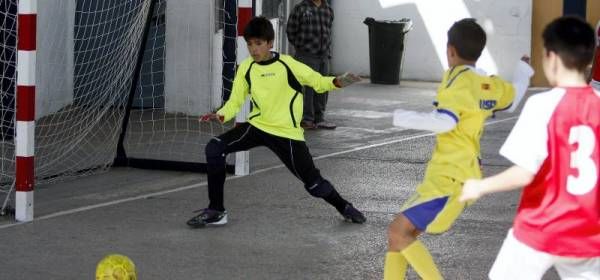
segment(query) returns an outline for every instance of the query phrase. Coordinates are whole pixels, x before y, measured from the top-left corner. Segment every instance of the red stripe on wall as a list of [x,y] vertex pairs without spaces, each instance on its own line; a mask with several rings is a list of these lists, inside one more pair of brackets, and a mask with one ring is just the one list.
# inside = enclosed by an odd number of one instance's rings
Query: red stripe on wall
[[34,183],[34,157],[22,157],[16,156],[16,183],[15,187],[16,191],[20,191],[24,192],[33,191]]
[[19,121],[35,121],[35,86],[19,86],[18,84],[17,88],[16,120]]
[[18,14],[18,50],[23,50],[30,51],[36,49],[36,14]]
[[251,19],[252,17],[252,8],[240,8],[242,7],[238,8],[238,25],[237,23],[238,36],[243,36],[243,33],[246,26]]

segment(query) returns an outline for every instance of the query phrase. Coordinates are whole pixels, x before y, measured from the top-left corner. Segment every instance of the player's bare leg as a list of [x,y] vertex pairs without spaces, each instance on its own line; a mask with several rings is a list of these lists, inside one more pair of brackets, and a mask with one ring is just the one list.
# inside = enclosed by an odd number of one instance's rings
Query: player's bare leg
[[421,231],[418,230],[408,218],[401,213],[397,215],[388,228],[388,250],[386,257],[384,268],[384,279],[405,279],[406,270],[409,263],[422,279],[443,279],[431,255],[425,246],[417,238]]

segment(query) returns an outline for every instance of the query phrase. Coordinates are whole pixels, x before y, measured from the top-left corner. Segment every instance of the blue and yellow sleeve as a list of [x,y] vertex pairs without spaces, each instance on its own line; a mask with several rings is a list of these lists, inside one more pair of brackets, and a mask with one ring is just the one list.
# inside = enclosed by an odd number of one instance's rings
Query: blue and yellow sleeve
[[495,89],[497,94],[499,95],[497,103],[493,111],[502,111],[510,108],[514,100],[515,96],[515,89],[512,84],[505,81],[498,77],[492,77],[491,79],[493,84],[494,89]]

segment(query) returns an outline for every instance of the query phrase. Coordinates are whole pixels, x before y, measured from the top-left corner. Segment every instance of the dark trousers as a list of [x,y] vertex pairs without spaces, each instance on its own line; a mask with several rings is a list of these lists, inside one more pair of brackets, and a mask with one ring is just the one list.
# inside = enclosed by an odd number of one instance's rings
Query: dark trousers
[[[304,86],[304,96],[303,121],[311,121],[316,123],[324,121],[324,116],[329,93],[317,93],[310,87]],[[301,52],[297,52],[295,58],[299,61],[307,65],[316,71],[323,75],[330,75],[330,62],[328,56],[317,56]]]
[[[227,154],[239,151],[244,151],[259,146],[265,146],[275,153],[279,158],[292,173],[304,183],[305,188],[311,195],[323,198],[338,208],[343,207],[347,202],[341,198],[331,184],[320,175],[320,171],[315,167],[313,159],[305,142],[276,136],[266,133],[247,123],[244,123],[219,136],[212,139],[207,145],[206,152],[208,167],[208,182],[209,208],[222,211],[224,208],[224,198],[223,191],[226,174],[225,163],[225,158]],[[340,199],[332,203],[328,198],[335,196],[335,200]]]

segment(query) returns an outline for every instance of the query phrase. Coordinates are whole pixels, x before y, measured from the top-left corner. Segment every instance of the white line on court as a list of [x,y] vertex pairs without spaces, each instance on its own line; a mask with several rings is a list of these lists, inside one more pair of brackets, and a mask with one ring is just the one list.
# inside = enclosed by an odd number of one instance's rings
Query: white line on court
[[[198,183],[173,189],[145,194],[92,205],[66,210],[46,215],[35,217],[33,221],[29,222],[24,222],[0,225],[0,229],[9,228],[34,222],[39,220],[43,220],[67,215],[86,211],[109,206],[137,200],[145,199],[149,198],[196,188],[206,186],[207,182]],[[434,135],[436,133],[423,133],[380,143],[358,147],[343,151],[322,155],[314,158],[314,160],[322,159],[353,152],[397,143]],[[226,181],[233,180],[244,177],[262,173],[279,168],[284,167],[284,164],[274,166],[265,168],[252,172],[248,175],[244,176],[231,176],[226,178]],[[508,118],[486,122],[486,126],[512,120],[518,117],[514,116]]]

